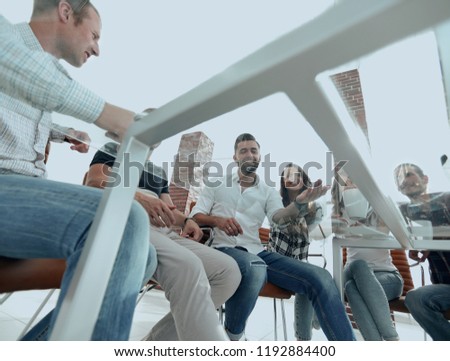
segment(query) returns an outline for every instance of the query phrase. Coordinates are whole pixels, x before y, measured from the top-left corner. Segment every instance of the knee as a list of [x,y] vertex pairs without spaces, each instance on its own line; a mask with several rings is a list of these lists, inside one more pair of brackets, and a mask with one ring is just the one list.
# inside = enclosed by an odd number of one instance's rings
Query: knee
[[356,281],[361,280],[362,282],[373,273],[373,272],[370,268],[365,260],[358,259],[353,261],[347,265],[345,270],[344,273],[346,279],[353,279]]
[[405,299],[405,304],[409,311],[412,312],[414,311],[421,302],[420,303],[421,296],[418,288],[417,290],[412,290],[407,293]]
[[346,282],[345,281],[344,290],[347,295],[348,295],[349,291],[350,293],[351,291],[355,286],[354,285],[354,280],[351,279]]
[[362,272],[360,271],[364,270],[368,268],[368,265],[366,261],[361,259],[359,259],[352,261],[349,265],[350,271],[353,273]]
[[329,271],[323,268],[319,267],[318,267],[314,269],[314,274],[316,278],[316,283],[324,285],[326,287],[335,287],[335,283],[332,276]]
[[157,266],[157,254],[156,250],[152,244],[149,244],[148,254],[145,271],[144,273],[144,277],[143,282],[144,280],[144,285],[151,279],[156,270]]
[[197,279],[201,277],[207,279],[206,273],[202,262],[200,258],[190,250],[186,250],[183,254],[183,259],[179,261],[179,268],[184,272],[188,272],[192,277]]
[[133,202],[130,211],[128,219],[123,238],[123,241],[126,242],[126,247],[131,248],[134,246],[137,250],[137,252],[146,254],[148,249],[148,241],[150,232],[149,229],[149,222],[148,215],[142,206],[137,203],[138,202]]
[[267,265],[263,260],[256,256],[248,259],[245,263],[240,265],[240,270],[242,277],[242,282],[245,282],[246,284],[250,284],[258,285],[262,286],[266,281],[267,277]]
[[138,271],[146,278],[149,273],[153,274],[156,267],[156,251],[153,246],[149,244],[149,227],[148,216],[141,206],[134,202],[132,205],[117,256],[116,261],[116,265],[119,267],[125,267],[131,275],[133,270]]
[[267,276],[267,266],[264,261],[258,258],[255,258],[250,260],[243,274],[243,276],[250,277],[256,279],[261,279],[266,280]]
[[230,288],[232,288],[236,290],[240,283],[242,278],[240,270],[238,265],[234,259],[230,257],[226,257],[224,261],[223,262],[223,274]]
[[338,290],[334,280],[330,273],[324,269],[320,268],[314,272],[313,276],[310,280],[313,286],[312,287],[317,293],[326,294],[330,297],[333,295],[338,295]]

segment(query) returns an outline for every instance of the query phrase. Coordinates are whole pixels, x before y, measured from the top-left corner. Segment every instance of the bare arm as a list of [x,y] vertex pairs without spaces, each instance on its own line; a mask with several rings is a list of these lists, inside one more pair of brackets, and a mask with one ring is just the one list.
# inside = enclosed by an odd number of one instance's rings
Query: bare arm
[[305,190],[296,197],[295,201],[285,208],[280,209],[273,215],[272,220],[275,223],[280,224],[284,224],[296,218],[300,213],[303,215],[307,215],[311,210],[310,208],[314,206],[313,200],[314,201],[326,194],[329,188],[328,186],[323,186],[321,180],[317,180],[312,187]]

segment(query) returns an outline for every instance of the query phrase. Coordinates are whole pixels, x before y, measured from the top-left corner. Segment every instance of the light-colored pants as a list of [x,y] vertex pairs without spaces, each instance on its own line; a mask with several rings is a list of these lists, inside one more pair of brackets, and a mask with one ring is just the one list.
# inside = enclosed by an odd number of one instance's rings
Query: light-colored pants
[[216,309],[232,296],[240,283],[241,277],[238,265],[232,258],[214,249],[189,239],[183,238],[174,232],[166,233],[162,230],[152,226],[150,233],[151,242],[157,251],[158,259],[158,266],[153,277],[161,286],[170,304],[171,312],[158,322],[146,337],[147,340],[167,341],[176,340],[199,340],[203,341],[222,340],[228,340],[223,328],[218,319]]

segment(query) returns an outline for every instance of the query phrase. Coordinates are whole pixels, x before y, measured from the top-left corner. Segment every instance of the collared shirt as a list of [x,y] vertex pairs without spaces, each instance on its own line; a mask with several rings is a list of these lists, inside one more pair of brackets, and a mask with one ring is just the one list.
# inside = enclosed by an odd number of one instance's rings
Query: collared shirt
[[221,230],[216,229],[215,236],[213,243],[213,247],[234,247],[238,246],[246,248],[250,252],[256,254],[263,250],[259,236],[259,229],[262,225],[266,216],[271,223],[272,218],[276,211],[283,208],[281,197],[278,192],[274,189],[261,182],[258,176],[254,185],[242,190],[237,173],[222,178],[218,179],[208,179],[209,185],[203,189],[197,202],[190,215],[191,217],[198,213],[214,216],[229,218],[235,218],[239,223],[243,230],[243,234],[235,237],[231,237]]
[[[72,79],[56,58],[44,51],[28,24],[24,23],[12,25],[0,14],[0,169],[0,173],[18,173],[30,176],[45,177],[46,171],[44,163],[45,147],[54,126],[51,121],[50,112],[54,111],[75,117],[93,123],[100,115],[105,105],[105,101]],[[53,137],[60,141],[62,135],[55,133]]]

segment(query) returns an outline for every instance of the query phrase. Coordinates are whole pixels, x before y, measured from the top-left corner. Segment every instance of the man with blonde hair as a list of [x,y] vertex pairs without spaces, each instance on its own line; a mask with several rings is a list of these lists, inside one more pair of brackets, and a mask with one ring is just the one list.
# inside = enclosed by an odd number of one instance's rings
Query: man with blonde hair
[[[101,25],[99,14],[89,1],[72,0],[60,1],[35,0],[33,14],[29,23],[12,25],[0,14],[0,135],[0,252],[0,256],[19,259],[36,258],[57,258],[66,260],[67,266],[62,282],[60,295],[49,325],[34,339],[46,339],[51,331],[81,256],[88,233],[102,195],[100,190],[46,180],[45,150],[48,140],[59,136],[52,133],[51,113],[55,111],[92,123],[121,138],[133,121],[134,112],[110,104],[72,79],[57,60],[62,59],[79,68],[93,55],[98,56]],[[142,207],[135,202],[132,207],[108,284],[103,287],[105,295],[91,336],[91,340],[128,340],[136,299],[144,279],[150,278],[156,267],[156,252],[149,243],[148,218]],[[102,287],[98,284],[98,290],[102,293]]]

